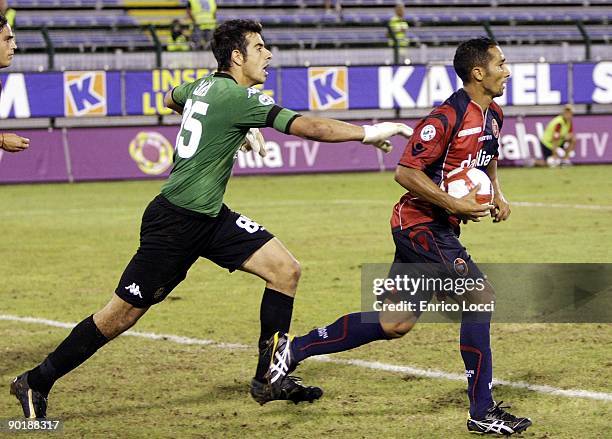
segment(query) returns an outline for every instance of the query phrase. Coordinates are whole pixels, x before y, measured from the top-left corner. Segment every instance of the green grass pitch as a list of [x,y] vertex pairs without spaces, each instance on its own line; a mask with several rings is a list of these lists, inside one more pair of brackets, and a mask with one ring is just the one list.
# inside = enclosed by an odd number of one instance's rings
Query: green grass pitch
[[[188,278],[162,303],[147,313],[133,329],[248,345],[241,349],[181,345],[168,341],[121,337],[96,354],[91,360],[58,382],[50,396],[48,416],[64,420],[62,437],[149,438],[164,437],[384,437],[453,438],[468,437],[465,421],[468,406],[464,382],[376,371],[353,366],[307,361],[297,370],[306,382],[323,386],[326,395],[316,403],[296,406],[277,401],[260,408],[247,393],[255,362],[259,304],[264,282],[243,273],[230,274],[202,259],[190,270]],[[75,323],[103,306],[111,295],[123,269],[137,247],[140,217],[148,201],[159,192],[160,181],[0,186],[0,256],[0,314],[35,317]],[[403,192],[389,172],[349,174],[234,178],[226,196],[227,205],[261,223],[282,240],[302,264],[303,273],[296,302],[292,332],[301,333],[360,307],[360,264],[391,261],[394,249],[388,223],[392,207]],[[612,262],[612,166],[578,166],[564,169],[500,169],[500,175],[508,200],[542,204],[538,207],[516,204],[508,222],[493,225],[489,220],[463,227],[462,240],[477,262]],[[608,324],[493,324],[494,377],[510,381],[611,393],[612,367],[612,326]],[[522,437],[545,438],[603,438],[610,432],[611,401],[563,397],[505,386],[495,386],[495,399],[513,403],[513,412],[531,417],[535,424]],[[464,368],[458,350],[458,324],[422,324],[401,340],[372,344],[334,357],[367,360],[461,374]],[[9,381],[18,373],[36,364],[66,336],[69,330],[0,319],[0,419],[17,418],[22,412],[8,392]],[[589,209],[575,205],[601,206]]]

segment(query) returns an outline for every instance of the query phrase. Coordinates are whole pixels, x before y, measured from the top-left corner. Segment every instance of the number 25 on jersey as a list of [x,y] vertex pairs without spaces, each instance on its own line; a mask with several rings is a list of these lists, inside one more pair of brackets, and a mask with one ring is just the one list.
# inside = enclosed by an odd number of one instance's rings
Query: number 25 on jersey
[[[176,143],[176,147],[179,157],[187,159],[194,155],[200,143],[202,135],[202,123],[197,117],[198,115],[205,116],[208,110],[209,104],[201,101],[193,101],[192,99],[188,99],[185,104],[184,109],[184,113],[181,128],[178,135]],[[185,145],[185,138],[188,133],[189,135],[189,142]]]

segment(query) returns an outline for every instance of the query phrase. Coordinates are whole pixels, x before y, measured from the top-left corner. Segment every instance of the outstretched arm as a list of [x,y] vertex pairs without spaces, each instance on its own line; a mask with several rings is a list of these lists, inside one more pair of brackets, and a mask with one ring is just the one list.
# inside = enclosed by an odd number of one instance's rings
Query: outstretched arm
[[355,125],[345,122],[327,118],[304,116],[299,116],[291,125],[290,130],[290,134],[308,139],[328,142],[361,141],[365,135],[363,127]]
[[412,129],[405,124],[389,122],[360,126],[333,119],[305,116],[301,116],[294,120],[290,128],[290,133],[297,136],[308,139],[329,142],[360,141],[367,144],[370,144],[388,153],[391,149],[391,145],[388,139],[395,135],[401,135],[407,138],[412,134]]

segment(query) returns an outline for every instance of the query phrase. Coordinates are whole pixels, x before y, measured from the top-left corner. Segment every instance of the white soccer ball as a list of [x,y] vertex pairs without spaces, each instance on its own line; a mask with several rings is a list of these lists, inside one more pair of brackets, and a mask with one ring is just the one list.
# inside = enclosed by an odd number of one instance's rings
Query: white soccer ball
[[486,173],[476,168],[458,168],[448,173],[443,183],[443,190],[453,197],[458,198],[462,198],[467,194],[480,183],[480,187],[476,194],[476,201],[481,204],[490,204],[493,200],[494,192],[491,181]]

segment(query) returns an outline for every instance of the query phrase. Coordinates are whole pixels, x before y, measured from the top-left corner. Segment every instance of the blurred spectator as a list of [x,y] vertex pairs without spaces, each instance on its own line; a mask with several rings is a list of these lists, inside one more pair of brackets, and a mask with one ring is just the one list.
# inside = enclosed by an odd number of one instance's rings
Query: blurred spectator
[[171,37],[170,41],[167,46],[167,51],[188,51],[190,47],[189,46],[188,40],[184,33],[184,29],[182,24],[178,19],[174,19],[171,24]]
[[547,166],[554,167],[560,165],[572,165],[569,159],[570,153],[575,149],[576,139],[573,130],[573,107],[570,105],[566,105],[562,113],[551,120],[546,127],[540,141],[540,146],[544,160],[537,160],[535,164],[539,166]]
[[216,8],[217,8],[215,0],[189,0],[187,7],[187,13],[193,24],[193,29],[191,37],[191,41],[194,49],[206,49],[210,44],[211,39],[216,26]]
[[9,7],[8,5],[8,1],[6,0],[0,0],[0,13],[6,18],[7,22],[13,30],[15,27],[15,21],[16,13],[15,9]]
[[342,8],[341,1],[342,0],[325,0],[324,4],[326,12],[329,13],[335,12],[340,13]]
[[388,45],[391,47],[397,47],[399,50],[400,57],[405,57],[407,53],[407,49],[409,42],[407,34],[408,28],[408,24],[405,19],[405,10],[403,2],[398,2],[395,7],[395,11],[394,16],[392,16],[388,23]]
[[[4,15],[0,14],[0,68],[9,67],[12,62],[16,45],[12,29]],[[13,133],[8,133],[2,132],[0,135],[0,155],[3,150],[9,152],[18,152],[28,148],[29,146],[30,140]],[[0,85],[0,94],[2,89],[1,84]]]

